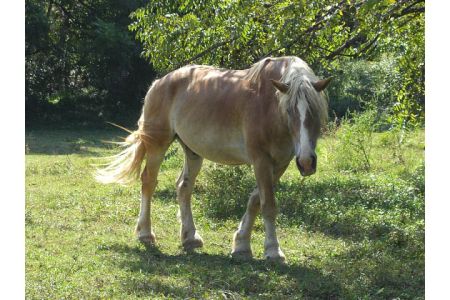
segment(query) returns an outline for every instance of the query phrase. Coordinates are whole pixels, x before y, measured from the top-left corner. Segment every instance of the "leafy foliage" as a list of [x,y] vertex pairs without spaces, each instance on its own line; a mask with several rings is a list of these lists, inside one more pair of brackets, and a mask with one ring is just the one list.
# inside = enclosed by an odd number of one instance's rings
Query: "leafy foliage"
[[336,158],[335,162],[337,170],[370,170],[372,163],[371,152],[373,144],[373,130],[377,123],[376,120],[377,113],[373,110],[367,110],[364,114],[354,115],[351,121],[348,119],[344,119],[341,126],[336,134],[338,140],[336,148]]
[[395,101],[391,107],[392,117],[391,121],[392,125],[400,128],[415,127],[423,125],[424,120],[425,100],[425,19],[423,17],[417,17],[411,13],[412,7],[405,11],[405,19],[400,19],[396,21],[396,26],[385,29],[391,34],[381,41],[375,55],[382,55],[385,53],[394,53],[396,58],[395,69],[394,74],[400,78],[394,78],[392,87],[396,93]]
[[[424,0],[385,0],[327,1],[323,0],[217,1],[169,0],[148,2],[142,0],[126,1],[86,0],[80,1],[56,0],[40,1],[26,0],[26,110],[28,123],[34,120],[71,121],[97,121],[101,119],[120,122],[136,118],[146,89],[155,74],[152,65],[160,75],[190,62],[232,68],[244,68],[266,56],[295,55],[304,59],[322,76],[334,75],[335,79],[330,88],[331,107],[339,118],[348,111],[365,110],[367,103],[389,112],[391,126],[402,128],[422,126],[424,117]],[[128,29],[132,30],[142,46],[135,41]],[[150,64],[144,62],[142,55]]]
[[343,118],[348,112],[360,112],[369,109],[376,109],[380,111],[388,110],[395,101],[398,87],[400,86],[401,76],[396,65],[395,59],[384,54],[379,60],[375,61],[362,60],[342,61],[332,72],[336,75],[333,79],[333,83],[328,90],[328,94],[330,101],[330,107],[331,113],[339,118]]
[[410,14],[417,16],[424,10],[423,1],[256,1],[192,1],[181,0],[151,2],[145,7],[137,10],[131,15],[136,21],[129,27],[136,32],[136,36],[144,45],[145,50],[144,55],[152,61],[158,70],[166,70],[192,62],[214,64],[229,67],[244,66],[268,55],[298,55],[313,64],[328,62],[340,56],[361,57],[373,49],[380,37],[391,34],[386,29],[397,25],[396,20]]
[[[235,166],[231,167],[214,164],[204,169],[205,177],[205,184],[200,186],[200,192],[204,195],[202,200],[204,203],[203,210],[207,216],[221,219],[233,216],[237,219],[241,217],[245,211],[248,198],[250,193],[256,186],[253,172],[250,166]],[[236,185],[237,181],[240,184]]]
[[[178,0],[152,2],[132,13],[133,22],[130,27],[136,34],[136,38],[143,43],[144,49],[143,55],[152,62],[158,71],[164,73],[189,63],[208,64],[232,68],[244,68],[266,56],[295,55],[304,59],[325,75],[334,75],[335,71],[348,67],[352,68],[350,61],[356,58],[380,61],[379,66],[389,61],[383,75],[389,91],[382,93],[380,100],[381,104],[392,112],[394,125],[411,123],[420,124],[424,105],[424,13],[424,1],[419,0],[347,1],[247,1],[200,1]],[[364,86],[368,81],[358,77],[362,80],[354,80],[354,86]],[[394,79],[386,74],[392,71],[394,75],[403,75]],[[359,68],[360,75],[373,71],[370,67],[366,72]],[[353,101],[349,108],[355,109]],[[378,82],[369,84],[380,86]]]

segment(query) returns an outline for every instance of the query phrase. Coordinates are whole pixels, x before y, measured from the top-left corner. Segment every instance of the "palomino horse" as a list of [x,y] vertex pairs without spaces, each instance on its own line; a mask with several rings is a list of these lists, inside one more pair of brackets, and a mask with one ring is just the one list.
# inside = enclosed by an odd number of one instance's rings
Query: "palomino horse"
[[[166,151],[173,141],[177,139],[185,151],[185,160],[183,170],[177,181],[177,198],[180,206],[181,224],[181,243],[187,251],[203,246],[203,241],[196,229],[191,210],[191,193],[204,158],[218,163],[231,165],[252,164],[258,187],[251,193],[247,209],[233,238],[232,257],[252,258],[250,243],[251,232],[257,213],[261,211],[265,229],[264,256],[270,260],[284,261],[285,257],[279,245],[275,226],[276,210],[274,187],[294,156],[300,173],[304,176],[315,174],[317,160],[315,150],[321,127],[327,119],[327,103],[323,91],[331,79],[319,80],[304,61],[296,57],[264,58],[247,70],[225,70],[208,66],[190,65],[174,71],[153,83],[146,95],[138,130],[131,133],[123,144],[127,147],[115,157],[106,168],[98,171],[97,178],[102,183],[126,183],[140,176],[142,183],[142,194],[140,210],[136,231],[141,242],[153,245],[156,236],[152,230],[150,217],[152,196],[155,190],[158,172]],[[145,167],[141,174],[141,164],[146,156]]]

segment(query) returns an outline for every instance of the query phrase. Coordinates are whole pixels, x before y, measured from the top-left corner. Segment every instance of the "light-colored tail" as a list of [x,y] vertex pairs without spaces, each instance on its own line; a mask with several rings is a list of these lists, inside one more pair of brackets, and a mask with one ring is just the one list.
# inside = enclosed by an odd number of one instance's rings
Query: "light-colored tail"
[[97,169],[95,177],[97,181],[107,184],[108,183],[114,183],[127,184],[139,178],[141,171],[141,165],[146,153],[144,143],[141,136],[142,134],[140,130],[138,130],[131,133],[124,142],[119,143],[120,146],[126,148],[117,155],[109,157],[110,160],[103,169]]

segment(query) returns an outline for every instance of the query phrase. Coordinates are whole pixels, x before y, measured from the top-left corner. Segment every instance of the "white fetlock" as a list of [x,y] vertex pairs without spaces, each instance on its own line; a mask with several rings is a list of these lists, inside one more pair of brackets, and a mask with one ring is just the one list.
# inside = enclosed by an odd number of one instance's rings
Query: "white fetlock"
[[156,242],[156,238],[155,234],[151,231],[145,230],[143,230],[139,224],[138,224],[135,231],[138,238],[140,242],[146,245],[154,245]]
[[156,237],[154,233],[152,232],[150,233],[144,234],[140,234],[139,233],[138,238],[140,242],[146,245],[154,245],[156,242]]
[[250,239],[245,237],[241,237],[239,234],[239,230],[234,233],[233,240],[232,250],[231,254],[233,258],[242,259],[251,259],[253,256],[250,244]]
[[[199,248],[203,247],[203,240],[200,235],[196,232],[195,233],[192,237],[187,237],[189,238],[182,239],[182,244],[185,251],[191,251],[197,248]],[[187,233],[185,236],[189,236]]]
[[274,247],[269,247],[265,249],[264,256],[268,261],[271,261],[285,263],[286,259],[284,254],[280,248],[279,246],[272,246]]

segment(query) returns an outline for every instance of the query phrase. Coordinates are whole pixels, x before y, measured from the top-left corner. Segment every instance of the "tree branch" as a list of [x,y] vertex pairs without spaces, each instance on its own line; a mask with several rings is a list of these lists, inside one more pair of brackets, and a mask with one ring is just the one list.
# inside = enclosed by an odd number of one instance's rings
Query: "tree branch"
[[395,18],[399,18],[408,14],[415,13],[421,13],[425,12],[425,8],[424,6],[420,7],[415,7],[416,4],[422,3],[426,2],[423,0],[417,0],[408,6],[403,9],[398,13],[394,13],[389,16],[391,16]]
[[375,46],[376,41],[379,39],[380,35],[380,33],[378,33],[364,48],[358,51],[357,55],[359,56],[363,54],[363,53],[368,51],[374,44]]
[[[309,27],[301,34],[296,38],[290,42],[281,46],[281,47],[272,50],[261,56],[260,55],[260,59],[271,55],[285,48],[289,48],[296,43],[302,38],[306,35],[310,33],[314,33],[322,27],[327,18],[329,19],[337,13],[341,9],[345,6],[346,2],[343,0],[323,13],[317,20],[314,24]],[[364,1],[354,4],[355,8],[359,8],[364,2]]]
[[194,61],[199,58],[200,58],[204,56],[210,52],[223,46],[235,40],[236,40],[236,38],[232,38],[225,41],[220,42],[213,45],[201,52],[185,60],[176,66],[173,70],[177,69],[185,65]]
[[53,6],[53,0],[50,0],[49,3],[47,10],[47,18],[51,17],[50,16],[51,11]]
[[346,42],[330,53],[330,54],[325,57],[325,59],[330,60],[339,55],[346,49],[354,44],[357,40],[361,38],[361,34],[356,34],[356,35],[349,39],[345,41]]

